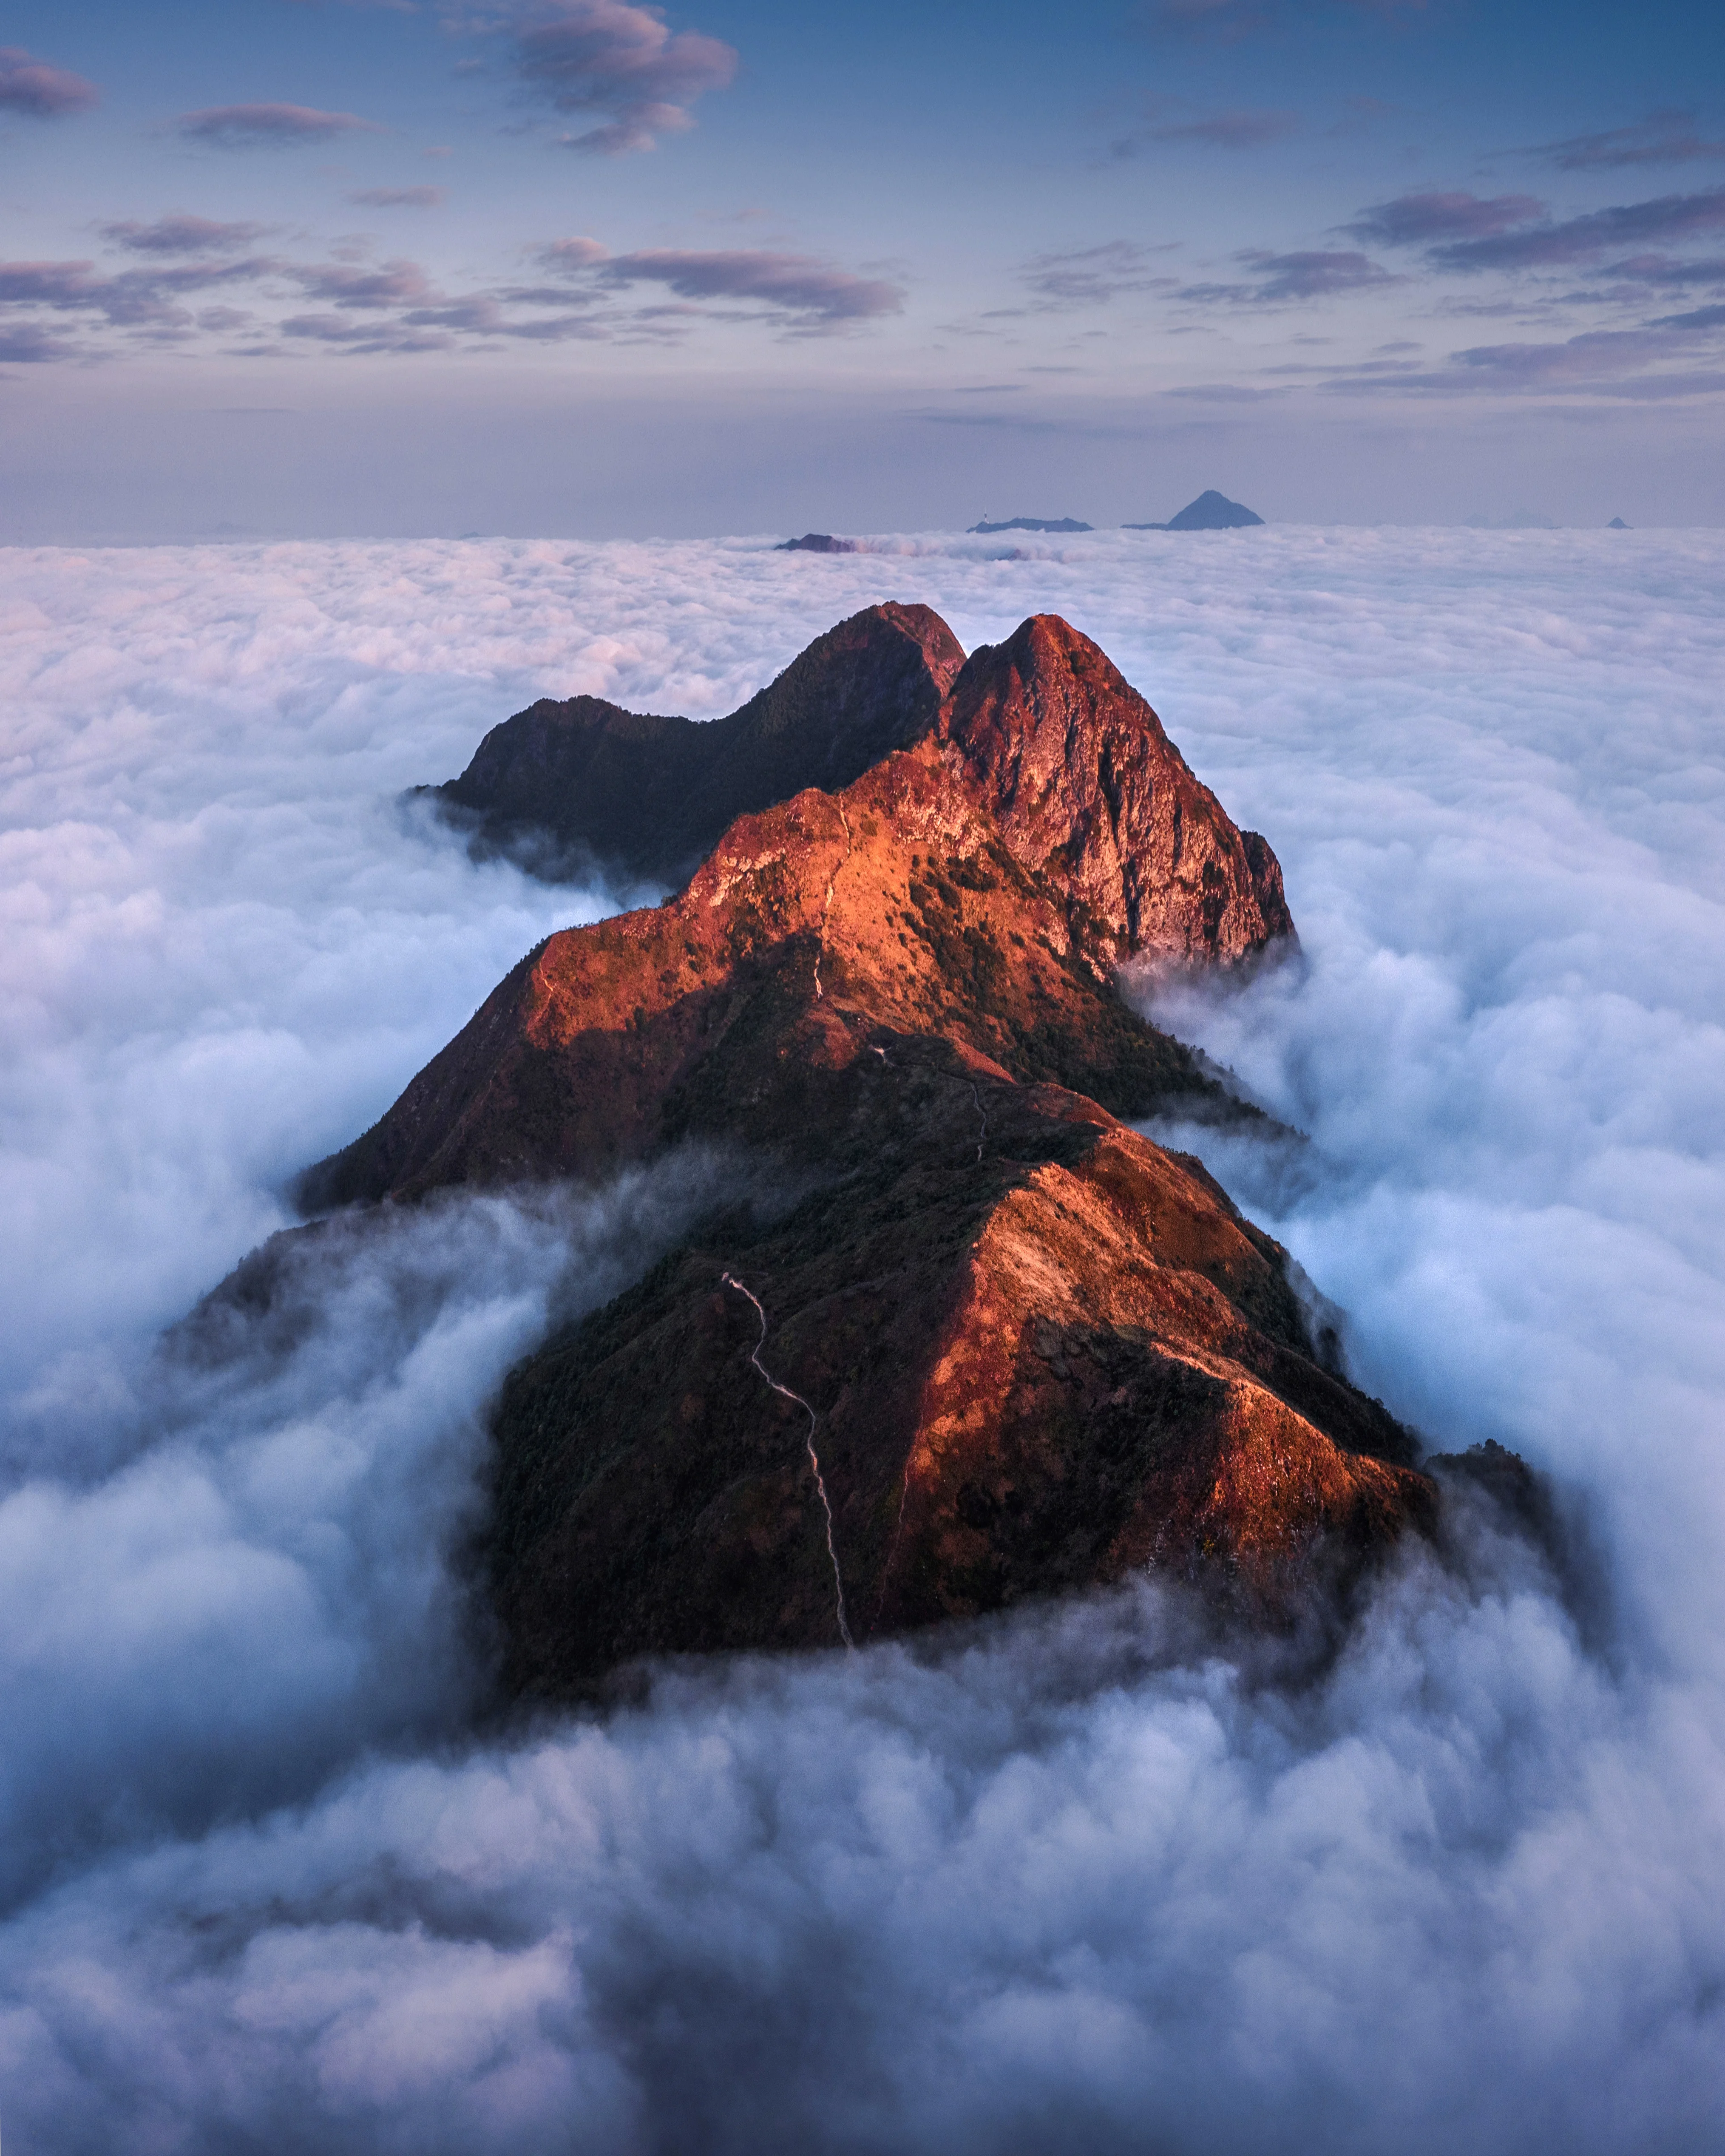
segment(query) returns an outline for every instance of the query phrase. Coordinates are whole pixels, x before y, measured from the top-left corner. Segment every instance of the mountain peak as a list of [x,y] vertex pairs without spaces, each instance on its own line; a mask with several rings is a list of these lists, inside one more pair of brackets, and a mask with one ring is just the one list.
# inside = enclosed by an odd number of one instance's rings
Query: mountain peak
[[1183,531],[1235,529],[1261,526],[1265,520],[1251,511],[1213,489],[1205,490],[1166,523],[1132,523],[1122,527],[1127,530]]
[[974,651],[957,678],[942,715],[942,733],[1019,860],[1040,873],[1054,865],[1101,929],[1116,960],[1140,954],[1199,963],[1235,962],[1294,932],[1273,855],[1260,838],[1252,850],[1211,792],[1196,779],[1151,707],[1093,641],[1057,615],[1030,617],[1004,644]]
[[511,1687],[530,1696],[580,1694],[642,1654],[859,1641],[1148,1568],[1208,1584],[1242,1614],[1282,1625],[1348,1587],[1408,1528],[1428,1528],[1437,1502],[1406,1431],[1343,1379],[1309,1330],[1281,1250],[1242,1217],[1195,1159],[1163,1151],[1121,1121],[1169,1110],[1224,1120],[1256,1117],[1121,999],[1113,966],[1135,950],[1224,963],[1291,932],[1272,852],[1234,825],[1104,652],[1060,616],[1040,615],[967,659],[930,609],[892,605],[839,624],[735,717],[737,741],[857,745],[883,711],[876,670],[916,683],[913,735],[840,788],[811,787],[733,820],[677,897],[550,938],[521,963],[375,1127],[305,1179],[313,1206],[412,1202],[438,1189],[602,1176],[691,1144],[761,1163],[801,1196],[762,1213],[733,1205],[604,1309],[555,1335],[511,1375],[499,1410],[487,1568]]

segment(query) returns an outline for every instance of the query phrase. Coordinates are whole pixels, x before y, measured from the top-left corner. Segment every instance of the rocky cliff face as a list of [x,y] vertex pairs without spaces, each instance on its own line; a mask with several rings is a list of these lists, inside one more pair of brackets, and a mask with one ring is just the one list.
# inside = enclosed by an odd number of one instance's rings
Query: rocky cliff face
[[[848,783],[737,819],[674,901],[552,938],[528,957],[372,1131],[305,1178],[312,1206],[408,1201],[443,1187],[584,1177],[696,1140],[773,1160],[802,1199],[780,1217],[725,1216],[614,1304],[552,1342],[512,1375],[500,1409],[490,1574],[518,1691],[570,1694],[644,1652],[858,1640],[1153,1566],[1204,1581],[1266,1620],[1285,1616],[1320,1582],[1343,1588],[1436,1502],[1404,1430],[1324,1364],[1289,1286],[1284,1254],[1241,1217],[1195,1160],[1163,1152],[1119,1122],[1173,1102],[1248,1115],[1118,998],[1113,967],[1131,955],[1228,963],[1291,931],[1272,853],[1234,825],[1099,649],[1053,617],[959,665],[936,618],[903,608],[842,625],[869,669],[890,633],[942,693],[922,731]],[[816,754],[830,649],[770,707],[800,759]],[[839,698],[834,726],[855,742],[880,701]]]
[[952,747],[959,783],[996,819],[1009,846],[1027,867],[1056,876],[1099,928],[1111,957],[1144,955],[1205,963],[1236,961],[1294,933],[1275,855],[1260,834],[1239,832],[1211,792],[1196,780],[1152,709],[1093,643],[1055,616],[1029,619],[1005,644],[981,648],[964,664],[941,716],[941,736]]

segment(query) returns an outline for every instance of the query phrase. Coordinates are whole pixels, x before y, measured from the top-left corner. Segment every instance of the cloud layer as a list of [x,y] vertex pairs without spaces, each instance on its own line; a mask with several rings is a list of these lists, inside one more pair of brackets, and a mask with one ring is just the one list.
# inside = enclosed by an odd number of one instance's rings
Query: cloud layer
[[[1719,1324],[1725,773],[1718,752],[1721,546],[1711,535],[1358,533],[1273,529],[1207,540],[1100,533],[1003,561],[968,539],[822,561],[737,545],[306,547],[13,557],[7,690],[18,737],[0,793],[5,902],[5,1363],[0,1368],[0,1694],[8,1701],[0,2056],[9,2128],[55,2156],[136,2140],[187,2151],[554,2150],[1139,2151],[1681,2149],[1718,2139],[1725,1840],[1724,1332]],[[281,1176],[368,1121],[526,944],[603,897],[539,891],[399,817],[398,788],[456,769],[483,728],[539,692],[594,690],[640,709],[726,710],[838,614],[879,597],[929,599],[971,646],[1049,607],[1094,634],[1152,697],[1198,771],[1281,851],[1307,958],[1224,998],[1164,985],[1159,1006],[1313,1139],[1296,1158],[1201,1140],[1215,1166],[1348,1312],[1358,1376],[1443,1445],[1497,1436],[1558,1476],[1607,1591],[1579,1601],[1476,1522],[1460,1571],[1410,1557],[1324,1682],[1289,1691],[1268,1662],[1194,1641],[1177,1606],[1136,1592],[916,1650],[670,1674],[636,1707],[503,1734],[462,1733],[483,1650],[452,1555],[472,1514],[487,1390],[556,1299],[604,1293],[711,1188],[695,1163],[614,1196],[457,1204],[367,1237],[344,1231],[257,1317],[213,1315],[163,1353],[154,1335],[280,1218]]]

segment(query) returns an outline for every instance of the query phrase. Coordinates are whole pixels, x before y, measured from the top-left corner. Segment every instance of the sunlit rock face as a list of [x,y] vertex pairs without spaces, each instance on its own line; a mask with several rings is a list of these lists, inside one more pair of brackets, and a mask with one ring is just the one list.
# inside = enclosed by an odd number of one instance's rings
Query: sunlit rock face
[[1237,961],[1294,933],[1277,862],[1260,835],[1238,831],[1211,792],[1196,780],[1152,709],[1093,643],[1055,615],[1029,619],[1004,644],[978,649],[958,676],[942,716],[942,736],[952,748],[957,783],[994,817],[1008,844],[1024,866],[1055,875],[1106,939],[1111,956],[1150,955],[1203,963]]
[[511,1376],[499,1411],[489,1568],[513,1686],[532,1694],[577,1693],[644,1653],[858,1641],[1155,1567],[1201,1581],[1270,1623],[1338,1595],[1436,1501],[1405,1431],[1324,1364],[1288,1282],[1285,1253],[1241,1217],[1196,1159],[1162,1151],[1120,1121],[1174,1106],[1223,1119],[1251,1115],[1118,997],[1114,968],[1134,957],[1227,967],[1292,937],[1269,845],[1237,830],[1105,654],[1055,616],[960,664],[946,628],[924,608],[872,609],[819,642],[742,715],[792,771],[881,724],[880,666],[942,689],[914,737],[830,791],[814,788],[732,822],[677,897],[547,941],[521,964],[373,1129],[305,1179],[311,1206],[416,1200],[437,1189],[600,1175],[696,1140],[776,1163],[788,1197],[775,1210],[721,1213],[617,1301],[557,1336]]

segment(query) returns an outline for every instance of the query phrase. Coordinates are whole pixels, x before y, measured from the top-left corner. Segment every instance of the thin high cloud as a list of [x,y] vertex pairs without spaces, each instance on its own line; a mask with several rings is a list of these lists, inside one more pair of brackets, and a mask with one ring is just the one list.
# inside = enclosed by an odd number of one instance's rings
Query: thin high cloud
[[568,274],[593,275],[610,289],[620,290],[644,283],[657,283],[691,302],[752,302],[796,325],[836,329],[898,313],[904,306],[904,288],[887,280],[864,278],[814,257],[764,250],[646,249],[612,256],[597,241],[579,238],[551,244],[540,255],[546,266]]
[[1249,272],[1248,281],[1193,283],[1179,287],[1176,297],[1189,303],[1252,306],[1280,306],[1384,288],[1402,280],[1358,250],[1296,250],[1285,253],[1250,249],[1235,257]]
[[1445,365],[1434,369],[1366,367],[1340,371],[1317,387],[1334,396],[1433,398],[1511,397],[1574,393],[1616,401],[1651,402],[1717,396],[1725,390],[1725,377],[1711,332],[1725,326],[1725,307],[1711,307],[1666,317],[1633,329],[1589,331],[1564,340],[1507,342],[1463,348],[1450,354]]
[[255,244],[270,228],[244,221],[221,222],[186,213],[173,213],[146,223],[135,221],[113,221],[100,226],[100,235],[110,244],[136,254],[172,255],[236,254]]
[[203,109],[182,115],[174,125],[184,139],[226,149],[292,146],[328,141],[352,133],[382,131],[377,124],[347,112],[323,110],[288,103],[254,103]]
[[1169,289],[1179,281],[1153,266],[1158,257],[1173,251],[1178,242],[1151,250],[1126,241],[1117,240],[1084,249],[1045,253],[1030,258],[1021,272],[1024,282],[1042,302],[1058,306],[1104,305],[1119,295]]
[[1516,195],[1481,199],[1465,192],[1411,193],[1367,208],[1346,230],[1390,245],[1422,245],[1433,268],[1452,271],[1515,270],[1586,264],[1622,249],[1653,247],[1725,231],[1725,187],[1606,208],[1558,221],[1534,198]]
[[1298,131],[1301,124],[1298,114],[1282,109],[1234,107],[1181,120],[1157,119],[1111,142],[1109,154],[1118,159],[1139,155],[1148,145],[1189,143],[1235,151],[1253,150],[1286,138]]
[[1298,115],[1285,110],[1235,108],[1209,114],[1192,121],[1167,125],[1151,130],[1152,139],[1163,141],[1194,141],[1230,150],[1251,149],[1285,138],[1298,130]]
[[[244,343],[226,347],[250,358],[325,349],[353,357],[481,351],[509,342],[545,345],[613,339],[679,342],[704,320],[754,319],[790,336],[827,335],[865,326],[902,310],[904,288],[886,280],[864,277],[815,257],[766,250],[648,249],[614,255],[598,240],[572,236],[534,251],[549,280],[453,291],[443,289],[420,263],[403,256],[372,262],[357,247],[347,259],[311,263],[243,250],[267,228],[177,213],[149,223],[113,221],[100,228],[110,245],[149,264],[116,270],[86,259],[0,263],[0,313],[10,359],[28,364],[122,356],[131,347],[244,336]],[[245,309],[195,305],[218,287],[254,287]],[[384,190],[377,198],[420,207],[421,190]],[[56,331],[44,316],[78,319],[82,341]],[[673,296],[644,305],[634,295],[655,285]],[[282,300],[294,295],[313,305],[283,313]]]
[[67,117],[90,109],[100,102],[100,93],[92,83],[69,70],[37,59],[23,48],[0,46],[0,110],[39,118]]
[[350,192],[345,199],[354,206],[377,208],[432,208],[442,206],[446,198],[446,191],[439,186],[423,184],[402,187],[377,187]]
[[1393,246],[1426,245],[1494,236],[1546,216],[1546,205],[1536,198],[1519,193],[1482,199],[1466,191],[1411,192],[1363,209],[1354,220],[1340,228],[1367,242]]
[[1725,139],[1702,135],[1693,111],[1685,109],[1664,109],[1631,126],[1569,137],[1535,147],[1525,153],[1565,170],[1599,170],[1725,160]]
[[[1233,43],[1255,33],[1296,23],[1309,8],[1285,0],[1142,0],[1137,18],[1146,28],[1166,33]],[[1425,13],[1428,0],[1337,0],[1342,10],[1390,21],[1415,18]]]
[[656,9],[629,4],[627,0],[554,0],[554,4],[526,9],[517,20],[513,59],[516,75],[561,112],[590,116],[596,123],[564,138],[567,146],[582,152],[613,156],[652,150],[660,136],[685,131],[695,125],[692,108],[703,95],[732,81],[739,58],[734,48],[695,30],[670,31]]
[[408,355],[446,352],[454,346],[454,337],[434,328],[421,328],[407,322],[381,323],[370,320],[357,321],[350,315],[325,313],[298,315],[285,318],[276,326],[281,336],[335,347],[352,355]]

